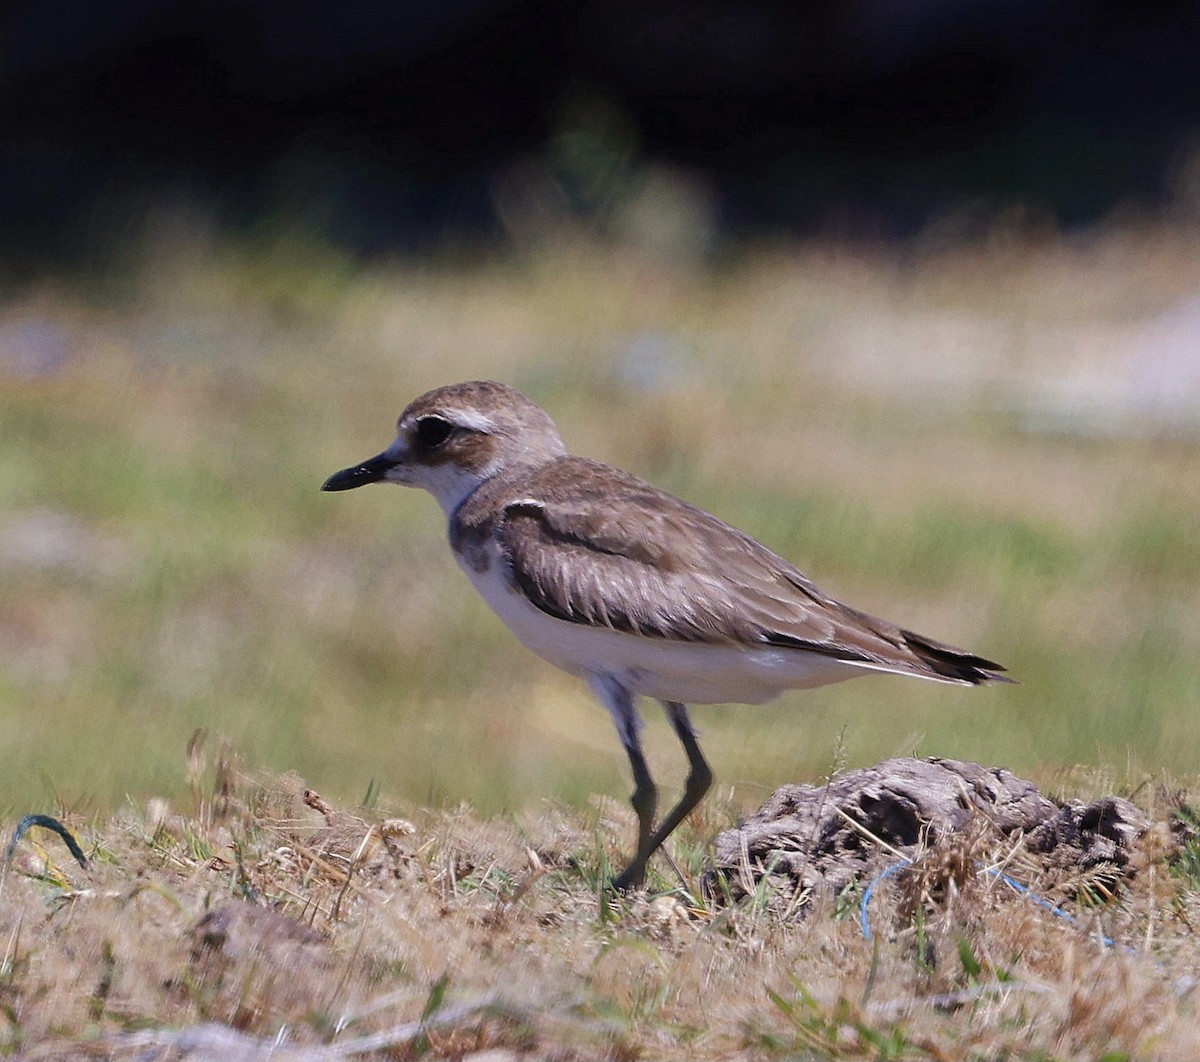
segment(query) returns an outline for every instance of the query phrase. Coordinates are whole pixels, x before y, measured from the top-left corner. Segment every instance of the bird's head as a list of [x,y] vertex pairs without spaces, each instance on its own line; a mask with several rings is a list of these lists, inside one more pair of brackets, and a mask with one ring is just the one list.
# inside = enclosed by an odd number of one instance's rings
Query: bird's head
[[474,381],[440,387],[415,399],[398,418],[396,439],[383,453],[336,473],[323,484],[322,491],[345,491],[374,482],[391,482],[425,489],[435,496],[445,512],[451,513],[479,484],[501,470],[518,465],[536,465],[563,455],[566,451],[553,421],[542,409],[515,389],[494,381]]

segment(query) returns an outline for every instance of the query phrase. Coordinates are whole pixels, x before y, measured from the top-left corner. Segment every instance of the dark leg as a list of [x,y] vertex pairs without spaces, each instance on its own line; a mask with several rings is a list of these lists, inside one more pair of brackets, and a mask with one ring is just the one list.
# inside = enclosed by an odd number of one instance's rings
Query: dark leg
[[713,773],[699,746],[688,716],[686,707],[683,703],[663,701],[663,705],[688,757],[690,768],[682,798],[663,820],[650,839],[647,857],[658,849],[681,822],[699,803],[713,783]]
[[632,695],[622,686],[610,678],[597,676],[590,680],[591,687],[613,717],[630,762],[635,783],[635,789],[631,796],[631,803],[638,817],[639,825],[637,851],[631,863],[613,882],[615,888],[622,892],[639,887],[644,881],[646,863],[650,855],[658,846],[652,841],[653,823],[657,805],[657,789],[649,772],[642,750],[638,732],[641,721],[634,706]]

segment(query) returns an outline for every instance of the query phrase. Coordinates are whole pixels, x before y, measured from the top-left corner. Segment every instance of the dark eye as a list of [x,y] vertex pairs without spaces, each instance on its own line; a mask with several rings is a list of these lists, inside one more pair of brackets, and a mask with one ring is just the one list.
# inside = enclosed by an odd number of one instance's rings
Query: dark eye
[[440,417],[431,415],[421,418],[417,423],[417,437],[422,446],[429,449],[434,449],[443,443],[453,431],[454,427],[451,423]]

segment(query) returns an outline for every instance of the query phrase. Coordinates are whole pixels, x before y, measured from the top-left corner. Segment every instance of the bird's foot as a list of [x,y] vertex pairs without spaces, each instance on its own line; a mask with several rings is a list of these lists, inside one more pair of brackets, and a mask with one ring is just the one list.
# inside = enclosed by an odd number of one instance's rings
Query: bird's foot
[[610,884],[614,891],[624,894],[641,888],[645,881],[645,864],[636,861],[628,866],[621,874],[610,880]]

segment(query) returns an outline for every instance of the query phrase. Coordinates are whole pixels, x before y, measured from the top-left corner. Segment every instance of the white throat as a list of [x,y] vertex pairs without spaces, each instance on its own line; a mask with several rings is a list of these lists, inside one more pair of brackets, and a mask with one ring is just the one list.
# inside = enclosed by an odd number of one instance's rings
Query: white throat
[[495,472],[494,462],[480,469],[467,469],[451,461],[433,465],[412,463],[410,451],[402,439],[397,439],[385,452],[388,457],[397,462],[385,475],[385,481],[423,489],[434,496],[448,519],[469,495],[485,480]]

